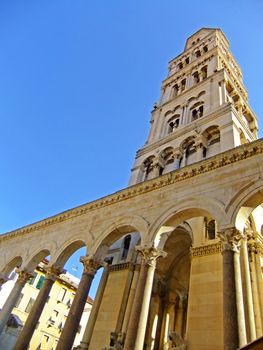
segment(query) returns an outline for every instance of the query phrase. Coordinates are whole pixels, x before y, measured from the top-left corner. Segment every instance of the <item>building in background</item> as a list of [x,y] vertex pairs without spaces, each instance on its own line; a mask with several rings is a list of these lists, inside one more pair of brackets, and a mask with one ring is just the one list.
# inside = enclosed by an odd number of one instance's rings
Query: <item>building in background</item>
[[[57,279],[51,291],[30,343],[29,350],[40,350],[44,349],[51,350],[55,350],[58,340],[66,320],[71,305],[78,287],[79,282],[78,278],[66,272],[65,274],[61,274],[59,279]],[[28,316],[42,286],[45,279],[45,271],[48,261],[45,260],[40,263],[35,271],[35,276],[30,279],[25,285],[18,299],[12,312],[13,318],[15,320],[21,321],[19,328],[21,330],[21,323],[24,324]],[[82,338],[92,306],[93,301],[88,296],[86,303],[74,342],[74,345],[78,345]],[[18,275],[14,270],[10,276],[8,282],[3,285],[0,291],[0,309],[3,306],[14,285]],[[6,341],[7,335],[5,334],[3,341]],[[14,339],[12,339],[10,344],[14,345]],[[8,331],[10,338],[10,326],[9,324]],[[17,339],[17,331],[13,337]],[[1,336],[0,343],[1,345]]]

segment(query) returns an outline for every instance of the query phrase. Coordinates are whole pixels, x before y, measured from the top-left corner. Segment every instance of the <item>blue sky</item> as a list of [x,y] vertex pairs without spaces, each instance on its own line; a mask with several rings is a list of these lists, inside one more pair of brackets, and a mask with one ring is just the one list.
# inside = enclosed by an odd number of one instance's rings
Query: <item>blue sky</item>
[[219,2],[206,1],[146,0],[99,0],[95,1],[83,0],[1,0],[0,5],[0,168],[0,232],[3,233],[113,192],[127,185],[136,150],[144,144],[148,132],[150,112],[154,102],[158,100],[161,82],[167,74],[167,62],[182,52],[186,38],[202,27],[220,27],[229,39],[232,53],[242,68],[245,85],[248,91],[250,103],[258,117],[261,131],[263,127],[262,83],[263,79],[263,44],[263,2],[259,0],[223,0]]

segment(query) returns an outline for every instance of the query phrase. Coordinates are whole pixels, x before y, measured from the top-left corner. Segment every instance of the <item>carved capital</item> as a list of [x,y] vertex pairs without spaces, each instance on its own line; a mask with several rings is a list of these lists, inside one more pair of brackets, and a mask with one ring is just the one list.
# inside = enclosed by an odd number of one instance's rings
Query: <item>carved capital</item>
[[183,150],[179,149],[177,149],[173,151],[172,155],[173,159],[179,159],[183,157]]
[[23,285],[32,277],[35,275],[34,273],[29,271],[25,270],[16,269],[16,273],[18,274],[18,278],[16,282],[17,283]]
[[50,280],[55,281],[60,274],[63,274],[67,271],[62,268],[63,267],[53,265],[49,267],[46,270],[46,274],[45,278]]
[[234,252],[238,253],[240,248],[241,240],[243,237],[243,236],[239,230],[238,230],[234,227],[230,228],[228,228],[218,233],[218,238],[219,236],[222,246],[222,252],[229,250],[234,251]]
[[142,264],[148,265],[152,267],[156,267],[156,263],[158,258],[161,257],[166,257],[167,253],[150,245],[146,245],[142,246],[137,246],[135,247],[137,251],[141,254],[142,258]]
[[80,261],[83,265],[84,266],[84,270],[83,273],[86,273],[94,276],[99,268],[103,266],[104,266],[104,262],[101,260],[97,259],[93,256],[82,256],[81,258],[80,256]]

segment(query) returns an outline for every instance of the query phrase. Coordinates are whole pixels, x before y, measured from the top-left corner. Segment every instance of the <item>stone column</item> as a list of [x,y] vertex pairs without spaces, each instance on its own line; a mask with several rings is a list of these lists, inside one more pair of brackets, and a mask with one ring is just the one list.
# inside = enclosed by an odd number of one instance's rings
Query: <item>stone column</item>
[[97,269],[104,264],[100,261],[96,260],[93,256],[86,256],[80,258],[80,260],[84,266],[83,274],[71,307],[66,321],[59,340],[56,350],[71,350],[76,334],[79,324],[85,305],[94,275],[96,274]]
[[250,258],[251,283],[252,287],[252,291],[254,310],[255,317],[256,333],[257,338],[261,336],[262,335],[262,331],[261,314],[259,297],[258,284],[255,265],[255,256],[257,253],[257,248],[256,243],[254,237],[253,238],[251,234],[251,238],[248,241],[249,254]]
[[182,150],[179,149],[178,151],[178,149],[174,151],[173,155],[174,161],[173,170],[178,170],[180,167],[180,161],[183,156],[183,154]]
[[251,285],[251,280],[249,264],[248,252],[247,241],[247,237],[248,237],[247,233],[246,233],[243,238],[242,243],[242,249],[244,264],[244,273],[246,289],[247,296],[248,310],[248,316],[250,335],[250,341],[252,341],[256,339],[256,332],[255,323],[254,310]]
[[0,287],[9,280],[8,276],[4,275],[6,274],[0,273]]
[[124,319],[130,291],[134,273],[135,266],[134,263],[131,262],[129,266],[129,270],[128,275],[126,281],[125,287],[123,295],[120,309],[116,326],[115,331],[116,337],[121,332]]
[[104,269],[96,295],[94,303],[92,307],[91,311],[85,331],[81,342],[77,349],[83,349],[87,350],[89,347],[97,317],[101,303],[106,285],[108,277],[109,271],[109,265],[106,265]]
[[30,272],[26,270],[21,270],[17,269],[16,271],[18,274],[18,278],[14,286],[5,303],[0,313],[0,334],[1,334],[5,326],[14,307],[25,284],[33,275],[32,272]]
[[33,335],[35,328],[44,308],[46,302],[49,295],[51,289],[55,281],[60,274],[66,272],[62,268],[54,266],[50,266],[47,270],[44,282],[40,290],[31,310],[29,315],[26,320],[25,324],[16,342],[15,346],[13,350],[22,350],[27,349]]
[[157,258],[167,255],[163,252],[151,246],[147,246],[136,247],[136,248],[142,256],[141,268],[136,291],[128,327],[124,348],[124,350],[142,350],[143,346],[147,322],[152,287]]
[[135,294],[137,286],[139,275],[139,265],[136,265],[135,267],[135,271],[134,271],[132,283],[130,291],[129,297],[126,308],[125,315],[123,322],[122,329],[122,333],[124,333],[126,334],[128,326],[132,308]]
[[237,243],[237,237],[239,236],[239,232],[234,228],[228,228],[218,234],[221,240],[222,245],[223,267],[223,308],[224,336],[224,350],[236,350],[239,346],[239,333],[238,316],[237,307],[236,284],[235,277],[234,256]]
[[161,336],[163,320],[164,312],[164,299],[166,291],[165,288],[162,283],[160,283],[158,292],[159,300],[158,314],[158,318],[155,336],[154,346],[153,350],[159,350],[160,345],[161,341]]

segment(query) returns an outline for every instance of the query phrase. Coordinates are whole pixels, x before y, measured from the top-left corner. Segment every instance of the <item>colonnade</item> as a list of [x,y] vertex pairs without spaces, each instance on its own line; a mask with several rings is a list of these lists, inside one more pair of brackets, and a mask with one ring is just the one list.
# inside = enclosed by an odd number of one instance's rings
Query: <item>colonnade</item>
[[[248,230],[242,235],[235,227],[220,230],[219,235],[222,245],[223,275],[223,304],[224,326],[224,350],[234,350],[262,335],[262,301],[258,295],[263,295],[262,280],[258,278],[261,274],[258,250],[262,248],[255,240],[254,233]],[[155,271],[157,260],[166,256],[165,252],[149,244],[136,247],[140,260],[139,266],[135,261],[130,263],[128,275],[125,286],[116,327],[113,331],[113,341],[111,345],[126,350],[143,350]],[[86,256],[81,258],[84,269],[78,288],[57,346],[57,350],[71,350],[93,278],[99,268],[105,266],[94,304],[86,327],[82,341],[77,349],[88,350],[108,277],[109,273],[109,266],[95,256]],[[61,267],[53,265],[48,267],[43,285],[34,304],[13,350],[22,350],[27,349],[34,331],[54,282],[63,271]],[[17,270],[19,275],[14,287],[0,313],[0,332],[4,328],[23,287],[32,275],[32,271],[22,270]],[[154,350],[159,350],[159,340],[161,332],[162,316],[157,322]],[[160,302],[160,315],[164,313],[164,304]],[[181,326],[174,323],[173,330]],[[247,316],[244,307],[244,303],[247,303]],[[242,286],[241,272],[244,276],[244,282]],[[246,292],[246,301],[244,301],[244,287]],[[5,281],[6,277],[1,277],[1,283]]]

